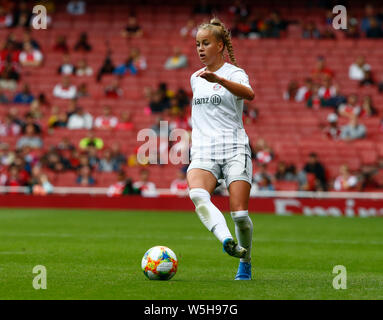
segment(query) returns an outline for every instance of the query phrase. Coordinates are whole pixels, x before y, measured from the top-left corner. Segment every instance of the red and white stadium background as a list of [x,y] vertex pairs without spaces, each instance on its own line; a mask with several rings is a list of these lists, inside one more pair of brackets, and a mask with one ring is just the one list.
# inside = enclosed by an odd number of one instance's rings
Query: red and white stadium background
[[[257,197],[250,198],[248,210],[252,213],[267,213],[281,215],[293,215],[347,217],[370,217],[383,216],[383,193],[343,193],[329,192],[325,193],[295,192],[285,191],[287,192],[260,192]],[[92,188],[94,194],[84,194],[83,190],[69,189],[62,188],[59,193],[43,196],[34,196],[21,193],[14,193],[0,194],[0,207],[7,208],[54,208],[105,209],[148,210],[159,211],[163,210],[186,211],[193,211],[194,207],[189,198],[175,196],[165,192],[154,198],[146,198],[139,196],[107,197],[102,188]],[[228,196],[213,196],[212,200],[223,212],[230,212]]]

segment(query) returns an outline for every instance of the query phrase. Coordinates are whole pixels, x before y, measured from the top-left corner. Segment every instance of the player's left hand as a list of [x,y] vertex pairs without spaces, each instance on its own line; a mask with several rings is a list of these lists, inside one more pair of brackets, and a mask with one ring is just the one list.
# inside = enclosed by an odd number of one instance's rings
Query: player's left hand
[[201,77],[210,82],[217,83],[222,79],[214,73],[210,71],[206,70],[203,70],[196,74],[197,78],[198,76]]

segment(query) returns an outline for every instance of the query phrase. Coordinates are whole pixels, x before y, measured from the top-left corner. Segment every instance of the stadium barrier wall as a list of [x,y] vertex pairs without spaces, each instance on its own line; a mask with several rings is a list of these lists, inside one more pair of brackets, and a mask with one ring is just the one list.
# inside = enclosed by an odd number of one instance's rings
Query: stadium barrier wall
[[[250,198],[248,210],[252,213],[267,213],[287,216],[292,215],[347,217],[383,217],[383,199],[382,194],[352,193],[345,194],[339,193],[325,193],[317,194],[297,192],[275,192]],[[20,193],[12,193],[0,194],[0,207],[5,208],[63,208],[98,209],[155,210],[194,211],[194,206],[188,197],[181,197],[162,193],[159,197],[147,198],[138,196],[109,197],[93,190],[94,194],[89,194],[89,189],[86,194],[72,194],[65,192],[43,196],[32,195]],[[212,200],[223,212],[230,212],[228,196],[213,196]]]

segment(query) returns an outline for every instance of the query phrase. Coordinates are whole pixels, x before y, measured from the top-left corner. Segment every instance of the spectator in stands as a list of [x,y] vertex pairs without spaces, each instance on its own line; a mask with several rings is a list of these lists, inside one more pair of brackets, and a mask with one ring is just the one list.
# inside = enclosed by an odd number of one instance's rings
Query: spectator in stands
[[117,98],[122,97],[123,93],[123,91],[120,86],[120,83],[118,79],[114,79],[111,83],[110,85],[106,86],[104,91],[105,95],[105,97],[110,98]]
[[100,150],[104,147],[104,143],[102,139],[98,137],[96,137],[94,132],[95,131],[91,130],[88,132],[88,136],[80,140],[79,145],[80,149],[86,150],[86,149],[90,147],[94,147],[98,150]]
[[349,78],[352,80],[356,80],[361,81],[365,79],[365,77],[366,71],[370,71],[371,70],[371,66],[365,62],[365,57],[363,56],[358,56],[354,63],[350,65],[349,70]]
[[132,48],[128,57],[124,63],[116,67],[113,72],[115,74],[121,76],[125,75],[129,70],[130,74],[135,75],[141,70],[145,70],[147,67],[146,59],[142,56],[141,55],[140,50],[137,48]]
[[32,15],[32,11],[30,7],[29,9],[29,3],[26,1],[22,1],[17,4],[16,5],[13,11],[13,22],[12,27],[18,27],[29,28],[31,19]]
[[69,1],[66,8],[68,13],[72,15],[82,15],[86,13],[86,2],[81,0],[72,0],[70,1]]
[[375,85],[375,81],[371,70],[367,70],[365,73],[365,75],[364,79],[360,81],[360,86],[364,86]]
[[0,117],[0,136],[15,136],[20,134],[21,132],[21,125],[18,124],[13,122],[11,116],[8,114],[6,114],[2,120]]
[[111,151],[109,149],[105,149],[103,152],[103,156],[100,160],[98,168],[99,171],[104,172],[108,172],[119,171],[116,169],[118,169],[113,160]]
[[311,78],[306,78],[304,82],[304,85],[300,86],[295,96],[295,100],[298,102],[305,101],[307,101],[310,96],[311,96],[313,87],[313,82]]
[[78,170],[78,175],[76,179],[76,183],[82,186],[91,186],[95,184],[96,182],[94,178],[92,176],[92,170],[90,166],[88,166],[84,165],[86,166],[81,166]]
[[316,82],[320,83],[325,79],[323,78],[328,77],[332,79],[334,76],[334,72],[326,66],[326,61],[324,57],[323,56],[319,56],[317,59],[317,63],[315,68],[312,72],[312,77],[315,83]]
[[30,188],[30,192],[34,195],[45,195],[53,192],[53,187],[51,183],[49,181],[46,175],[41,171],[41,167],[37,165],[33,167],[31,172],[31,176],[28,183],[28,187]]
[[251,26],[249,22],[247,17],[236,17],[234,23],[233,27],[231,32],[233,37],[244,38],[248,38],[251,31]]
[[88,36],[86,32],[82,32],[79,37],[79,38],[74,47],[75,52],[76,51],[89,52],[92,50],[92,46],[90,45],[88,40]]
[[113,74],[115,67],[112,61],[111,57],[111,53],[112,52],[108,51],[107,55],[103,63],[103,64],[99,70],[97,76],[97,80],[99,83],[102,79],[102,76],[105,74]]
[[43,57],[42,53],[38,49],[34,49],[31,44],[30,42],[25,42],[23,48],[19,56],[19,61],[22,66],[27,67],[36,67],[41,65],[42,63]]
[[3,66],[0,66],[0,89],[10,90],[12,91],[16,89],[17,85],[17,81],[19,80],[20,76],[14,65],[9,61],[8,61],[3,64]]
[[[33,125],[34,129],[36,134],[40,134],[42,132],[41,127],[35,120],[30,112],[28,112],[25,114],[25,118],[23,122],[22,120],[20,121],[22,128],[22,134],[26,134],[26,127],[29,125]],[[14,121],[18,121],[17,117]]]
[[59,108],[57,106],[53,106],[51,111],[51,115],[48,120],[48,127],[51,128],[66,128],[67,126],[68,118],[66,113],[64,112],[60,112]]
[[173,55],[167,59],[167,60],[164,67],[167,70],[172,70],[177,69],[186,68],[188,64],[187,56],[183,54],[180,48],[178,47],[174,47],[173,50]]
[[341,116],[350,118],[354,116],[355,115],[359,115],[361,111],[361,109],[358,103],[358,98],[356,94],[350,94],[347,99],[347,103],[340,104],[338,108],[338,114]]
[[98,169],[100,164],[99,149],[93,144],[89,144],[86,149],[87,153],[88,162],[91,168],[94,169]]
[[8,167],[8,171],[5,183],[6,186],[15,187],[19,186],[23,186],[24,184],[20,176],[20,169],[15,165],[13,164]]
[[77,93],[77,89],[75,85],[72,85],[69,77],[68,76],[64,76],[61,83],[55,85],[54,89],[53,90],[53,95],[58,98],[65,99],[73,99],[75,98]]
[[321,162],[318,159],[318,155],[314,152],[313,152],[309,154],[309,158],[303,169],[303,171],[306,175],[311,174],[312,174],[314,179],[311,183],[310,179],[308,179],[309,188],[305,189],[312,190],[322,190],[326,191],[327,189],[327,179],[325,169]]
[[23,43],[30,43],[33,49],[37,49],[37,50],[41,51],[41,47],[39,43],[38,43],[36,39],[32,38],[31,31],[32,30],[26,29],[23,33]]
[[320,86],[318,83],[314,83],[313,86],[311,95],[308,98],[306,102],[306,106],[309,108],[311,108],[317,110],[322,107],[325,106],[325,99],[322,97],[320,97],[319,92]]
[[76,76],[89,76],[93,75],[93,70],[87,63],[87,62],[85,58],[83,58],[79,60],[76,66],[75,71]]
[[121,33],[124,38],[138,38],[142,37],[143,33],[143,31],[139,24],[138,23],[137,19],[134,15],[130,15],[128,19],[128,21],[127,25],[123,31]]
[[114,141],[111,146],[110,149],[113,162],[117,172],[119,170],[125,165],[127,160],[124,154],[122,153],[121,148],[119,142],[115,141]]
[[76,98],[88,97],[89,96],[88,87],[87,89],[87,84],[85,82],[81,82],[83,83],[80,83],[77,89]]
[[302,37],[305,39],[319,39],[320,37],[320,33],[315,24],[313,21],[309,21],[309,22],[303,25],[302,30]]
[[261,37],[261,33],[264,27],[264,24],[258,12],[254,12],[249,18],[250,31],[248,35],[248,38],[252,39],[256,39]]
[[247,125],[253,124],[255,123],[257,118],[258,118],[259,112],[258,108],[253,104],[244,103],[243,116],[243,123]]
[[369,38],[373,38],[377,39],[379,38],[383,38],[383,31],[378,20],[375,18],[370,18],[369,21],[370,26],[366,32],[366,37]]
[[17,141],[16,146],[18,148],[23,148],[24,146],[28,146],[32,148],[36,148],[37,149],[42,148],[43,144],[43,143],[42,139],[38,136],[35,130],[35,128],[32,124],[28,124],[25,129],[25,135],[23,136]]
[[370,95],[365,95],[367,96],[364,96],[362,101],[361,110],[359,114],[360,117],[372,117],[378,115],[378,111],[376,109],[373,105],[372,99]]
[[235,0],[233,4],[229,7],[229,10],[228,10],[231,15],[238,17],[248,17],[250,13],[250,9],[248,5],[242,2],[244,1],[240,0]]
[[265,21],[266,28],[262,33],[263,37],[270,38],[280,38],[281,32],[285,31],[287,29],[288,23],[286,20],[282,19],[280,15],[277,11],[273,11]]
[[127,111],[123,111],[120,116],[116,125],[115,129],[119,130],[128,131],[133,130],[134,128],[134,124],[132,120],[132,117],[131,112]]
[[348,19],[348,26],[346,30],[344,30],[346,37],[346,38],[353,39],[359,39],[360,37],[359,29],[358,26],[358,22],[356,18],[352,18]]
[[258,190],[266,190],[271,191],[275,190],[272,181],[273,181],[273,177],[267,172],[267,165],[263,162],[260,166],[260,170],[256,173],[254,174],[253,179],[253,183],[256,184]]
[[299,88],[298,82],[295,80],[291,80],[288,85],[287,89],[284,93],[283,97],[285,100],[292,101],[296,101]]
[[163,95],[159,90],[158,90],[154,92],[150,100],[150,109],[152,113],[161,113],[166,110],[170,107],[170,100],[165,98],[164,100]]
[[76,108],[76,112],[69,117],[67,125],[67,128],[72,130],[77,129],[91,129],[93,125],[93,118],[91,114],[86,111],[81,107]]
[[69,54],[64,54],[63,56],[63,60],[62,64],[58,67],[58,74],[65,75],[70,75],[74,74],[75,70],[75,68],[74,64],[70,61],[70,57]]
[[119,171],[118,174],[117,182],[113,184],[108,188],[107,195],[110,197],[116,197],[124,195],[136,194],[140,194],[140,190],[138,189],[133,188],[133,184],[130,178],[127,178],[125,172],[123,171]]
[[11,27],[13,23],[13,19],[12,14],[8,13],[3,6],[0,5],[0,29],[7,28]]
[[64,54],[68,54],[69,50],[69,46],[67,44],[66,36],[62,35],[59,35],[57,38],[55,43],[53,47],[53,50],[57,52],[61,52]]
[[194,39],[197,33],[197,27],[195,22],[193,18],[189,19],[188,20],[185,26],[181,28],[180,33],[180,35],[184,38],[188,37],[188,36],[193,38]]
[[189,191],[187,182],[186,178],[186,174],[187,166],[185,166],[178,170],[177,174],[177,178],[171,182],[170,188],[170,192],[175,195],[182,196],[187,196]]
[[30,104],[34,99],[34,97],[31,92],[28,84],[26,83],[24,83],[20,92],[16,93],[16,94],[14,97],[13,102],[17,104]]
[[112,112],[110,106],[104,106],[103,111],[103,115],[98,116],[95,120],[94,126],[99,129],[107,129],[107,130],[115,128],[118,122],[118,120],[116,116],[112,115]]
[[256,142],[254,147],[252,149],[252,158],[256,159],[257,162],[262,164],[266,164],[270,162],[271,162],[274,157],[274,154],[271,148],[268,144],[263,138],[259,138]]
[[377,17],[376,15],[374,6],[370,4],[366,4],[365,9],[365,16],[362,18],[361,23],[361,30],[366,33],[371,27],[370,22],[371,22],[370,20],[371,18],[375,18]]
[[337,90],[336,86],[332,84],[332,80],[330,77],[326,76],[325,76],[323,81],[323,85],[319,88],[318,92],[318,96],[321,98],[323,98],[325,103],[328,100],[335,97],[337,94]]
[[351,174],[347,165],[342,165],[340,168],[340,175],[335,179],[334,184],[334,190],[337,191],[350,191],[355,190],[356,187],[358,183],[357,177]]
[[359,123],[358,119],[359,118],[355,115],[350,118],[350,120],[349,124],[342,127],[341,129],[341,133],[340,138],[343,140],[348,141],[365,138],[366,134],[366,128],[363,124]]
[[44,107],[49,108],[50,106],[50,104],[46,97],[45,93],[41,92],[38,96],[38,97],[33,100],[32,104],[36,104],[37,105],[40,107]]
[[0,86],[0,104],[8,104],[9,102],[9,100],[5,93],[4,93],[2,88]]
[[133,187],[140,190],[142,196],[145,197],[157,197],[157,192],[156,185],[152,182],[149,181],[149,172],[147,169],[143,168],[140,172],[140,180],[138,181],[133,183]]
[[278,163],[276,172],[274,176],[276,180],[281,181],[295,181],[297,180],[296,173],[296,169],[294,165],[293,164],[287,165],[286,162],[282,161],[279,161]]
[[358,183],[358,191],[374,191],[377,189],[382,187],[379,182],[375,179],[375,175],[377,175],[380,169],[376,163],[372,163],[368,164],[364,164],[360,167],[360,171],[357,177]]
[[332,113],[327,116],[328,125],[324,128],[324,130],[323,131],[327,138],[331,139],[332,140],[337,140],[340,138],[341,130],[339,127],[338,122],[338,117],[336,113]]

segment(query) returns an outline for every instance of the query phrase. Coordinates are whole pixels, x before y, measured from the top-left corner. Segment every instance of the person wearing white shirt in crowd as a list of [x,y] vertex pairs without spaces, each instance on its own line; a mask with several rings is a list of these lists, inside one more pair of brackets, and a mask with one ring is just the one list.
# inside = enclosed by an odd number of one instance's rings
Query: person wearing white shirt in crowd
[[25,42],[24,44],[24,48],[21,52],[19,56],[19,61],[22,66],[33,66],[31,67],[39,66],[41,65],[43,58],[43,57],[42,53],[38,50],[33,48],[30,42]]
[[347,165],[342,165],[340,168],[340,175],[335,179],[334,184],[334,190],[339,191],[347,191],[357,186],[358,182],[358,179],[349,172],[349,169]]
[[57,84],[54,88],[53,91],[53,95],[58,98],[65,99],[71,99],[75,98],[77,93],[77,89],[75,85],[70,84],[70,80],[68,77],[64,77],[61,84]]
[[371,71],[371,66],[365,62],[365,60],[364,56],[359,56],[354,63],[350,65],[349,70],[349,78],[353,80],[357,80],[359,81],[364,80],[366,71]]
[[176,179],[172,181],[170,188],[170,192],[175,195],[182,196],[187,196],[189,191],[187,182],[186,177],[186,172],[185,168],[181,168],[178,172],[177,174],[177,178]]
[[142,169],[140,172],[140,180],[136,182],[133,184],[133,188],[138,189],[141,191],[141,195],[144,197],[156,197],[158,196],[156,186],[154,183],[149,181],[149,171],[146,169]]
[[305,84],[299,88],[297,92],[295,97],[295,101],[300,102],[304,101],[306,98],[307,93],[311,90],[313,86],[313,82],[311,78],[307,78],[306,80],[305,78]]
[[58,69],[58,73],[64,75],[71,75],[74,73],[75,69],[74,65],[71,63],[70,58],[68,54],[65,54],[63,57],[63,61],[59,68]]
[[76,112],[69,117],[67,127],[69,129],[91,129],[93,125],[93,119],[92,115],[85,111],[82,107],[78,108]]
[[170,70],[178,69],[187,67],[187,59],[186,55],[182,54],[182,53],[179,47],[174,47],[173,50],[173,55],[167,59],[166,63],[165,64],[165,69]]

